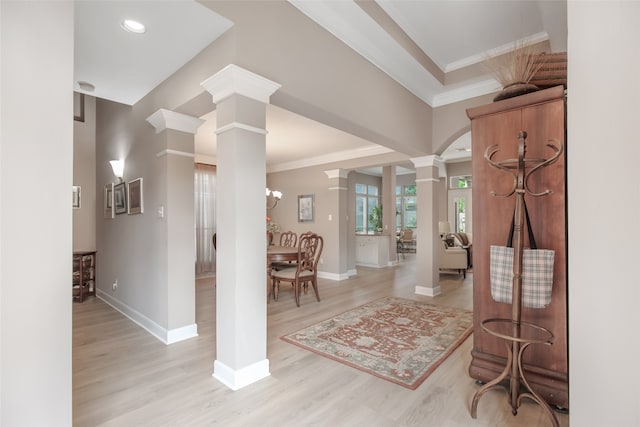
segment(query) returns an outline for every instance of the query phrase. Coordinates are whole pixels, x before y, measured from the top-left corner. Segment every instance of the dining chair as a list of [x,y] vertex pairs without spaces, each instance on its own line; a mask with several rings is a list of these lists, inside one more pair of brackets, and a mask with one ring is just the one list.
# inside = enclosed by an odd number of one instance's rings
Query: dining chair
[[305,294],[308,288],[308,283],[312,284],[318,303],[320,300],[317,282],[317,268],[323,248],[323,238],[316,234],[304,233],[299,240],[298,251],[297,266],[272,272],[272,283],[274,298],[276,302],[278,300],[279,286],[281,281],[290,282],[293,286],[296,305],[300,307],[300,293],[304,284]]
[[[296,233],[292,231],[287,231],[280,234],[280,246],[291,247],[296,247],[297,242],[298,238]],[[295,267],[296,263],[292,261],[286,262],[275,262],[271,264],[271,267],[276,270],[281,270],[286,268]]]
[[415,241],[413,237],[413,229],[405,229],[400,232],[400,235],[397,241],[397,250],[398,254],[402,253],[404,258],[404,254],[410,252],[415,252]]
[[280,246],[282,246],[295,247],[297,243],[297,235],[295,232],[291,231],[287,231],[280,234]]

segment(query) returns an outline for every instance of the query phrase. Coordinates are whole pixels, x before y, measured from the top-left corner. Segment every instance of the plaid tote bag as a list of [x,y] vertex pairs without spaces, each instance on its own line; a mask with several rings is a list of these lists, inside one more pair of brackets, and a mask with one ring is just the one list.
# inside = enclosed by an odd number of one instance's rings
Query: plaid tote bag
[[[537,249],[525,203],[525,213],[531,249],[523,248],[522,269],[522,303],[525,307],[536,308],[545,308],[550,304],[552,290],[554,261],[555,251],[546,249]],[[512,304],[512,298],[514,250],[512,243],[514,222],[512,221],[511,229],[508,240],[507,246],[490,246],[490,274],[491,294],[494,301]]]

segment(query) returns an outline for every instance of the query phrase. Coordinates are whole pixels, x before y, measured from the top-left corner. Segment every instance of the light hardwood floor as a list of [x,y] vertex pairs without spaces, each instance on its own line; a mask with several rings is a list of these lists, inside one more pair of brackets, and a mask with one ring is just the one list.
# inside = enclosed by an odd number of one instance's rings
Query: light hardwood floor
[[[289,288],[282,286],[279,300],[268,305],[268,356],[271,376],[238,391],[231,391],[211,376],[215,357],[215,291],[213,278],[196,280],[198,337],[168,346],[163,344],[99,299],[93,298],[73,306],[73,418],[75,426],[351,426],[546,426],[551,425],[540,408],[526,399],[516,416],[512,416],[505,392],[491,390],[480,399],[477,420],[470,417],[470,402],[478,387],[468,374],[473,336],[466,340],[418,389],[412,391],[281,341],[281,336],[373,300],[387,296],[395,296],[470,309],[472,305],[472,274],[465,280],[455,274],[441,274],[442,294],[434,299],[415,295],[414,255],[408,255],[398,266],[382,269],[358,268],[358,276],[345,281],[318,280],[322,302],[317,302],[312,292],[301,297],[301,307],[297,308]],[[561,426],[569,426],[569,415],[557,414]]]

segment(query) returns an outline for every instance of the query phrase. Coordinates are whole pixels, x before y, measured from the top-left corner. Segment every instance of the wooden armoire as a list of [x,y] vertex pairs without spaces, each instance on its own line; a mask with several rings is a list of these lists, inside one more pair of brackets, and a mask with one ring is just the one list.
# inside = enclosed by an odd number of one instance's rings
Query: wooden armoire
[[[560,408],[568,408],[567,278],[566,250],[567,246],[566,208],[566,160],[565,91],[563,85],[466,110],[471,122],[472,141],[473,205],[473,290],[474,322],[472,359],[469,369],[470,376],[483,382],[489,382],[498,376],[505,366],[507,354],[505,342],[483,331],[480,325],[483,320],[491,318],[511,318],[512,305],[493,301],[490,289],[490,245],[505,246],[514,212],[515,198],[495,196],[491,193],[506,194],[513,188],[514,183],[510,175],[491,167],[484,157],[486,148],[496,144],[499,150],[494,156],[494,160],[517,159],[518,133],[526,130],[526,158],[550,158],[554,153],[546,145],[548,141],[564,145],[565,151],[555,163],[532,174],[529,185],[535,193],[551,189],[551,194],[541,197],[525,196],[538,249],[551,249],[555,251],[553,288],[551,302],[546,308],[538,309],[522,307],[522,320],[544,327],[554,334],[553,345],[530,345],[523,354],[523,363],[527,379],[532,388],[551,405]],[[525,237],[525,248],[529,240]]]

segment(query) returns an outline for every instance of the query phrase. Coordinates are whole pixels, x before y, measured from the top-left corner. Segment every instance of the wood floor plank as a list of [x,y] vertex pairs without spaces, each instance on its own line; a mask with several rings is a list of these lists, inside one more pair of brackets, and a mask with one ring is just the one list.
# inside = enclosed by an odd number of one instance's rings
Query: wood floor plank
[[[472,273],[464,280],[457,274],[441,274],[441,295],[431,298],[415,294],[414,255],[408,253],[398,266],[381,269],[358,268],[358,276],[341,282],[319,279],[321,302],[317,302],[312,292],[301,296],[301,307],[296,307],[291,290],[282,285],[279,300],[268,305],[267,355],[270,365],[271,376],[238,391],[231,391],[212,377],[215,354],[215,277],[196,280],[198,337],[167,346],[100,300],[94,297],[73,306],[73,416],[75,426],[287,426],[523,426],[549,426],[549,422],[538,406],[525,400],[517,416],[512,416],[505,392],[489,391],[480,401],[476,421],[470,418],[470,402],[478,387],[467,371],[471,359],[472,335],[416,390],[409,390],[282,341],[280,337],[379,298],[394,296],[461,308],[472,309]],[[569,415],[557,414],[561,426],[569,426]]]

